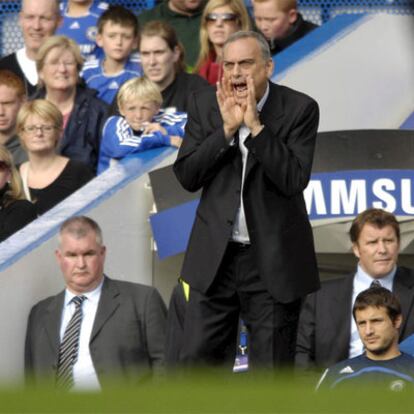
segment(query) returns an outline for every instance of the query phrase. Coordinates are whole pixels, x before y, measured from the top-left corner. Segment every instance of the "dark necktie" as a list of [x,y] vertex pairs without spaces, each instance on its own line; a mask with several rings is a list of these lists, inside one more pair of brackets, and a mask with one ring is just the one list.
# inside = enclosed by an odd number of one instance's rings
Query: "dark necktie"
[[76,296],[71,300],[75,305],[75,311],[67,326],[62,340],[60,344],[56,378],[56,384],[58,388],[67,390],[74,386],[73,367],[77,360],[78,356],[79,341],[82,316],[82,304],[86,297],[84,296]]
[[382,287],[381,283],[377,280],[375,280],[377,279],[373,280],[370,286],[370,288],[377,287]]

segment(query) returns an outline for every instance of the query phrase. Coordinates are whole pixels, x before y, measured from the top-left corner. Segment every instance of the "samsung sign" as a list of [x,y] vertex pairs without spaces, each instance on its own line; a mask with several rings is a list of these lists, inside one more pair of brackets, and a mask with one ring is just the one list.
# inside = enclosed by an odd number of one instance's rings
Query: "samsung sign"
[[369,207],[381,208],[398,215],[414,215],[414,170],[355,170],[326,173],[314,173],[304,193],[307,209],[311,220],[342,217],[347,216],[354,216]]

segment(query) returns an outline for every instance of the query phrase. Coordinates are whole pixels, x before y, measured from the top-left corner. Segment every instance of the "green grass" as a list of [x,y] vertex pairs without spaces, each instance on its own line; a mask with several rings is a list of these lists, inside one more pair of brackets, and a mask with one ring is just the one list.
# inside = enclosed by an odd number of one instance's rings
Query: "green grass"
[[414,392],[394,392],[365,388],[316,393],[314,389],[315,377],[304,380],[294,380],[291,376],[265,377],[254,377],[246,374],[228,375],[218,373],[167,378],[151,383],[127,386],[116,383],[101,393],[60,393],[44,387],[24,389],[3,389],[0,393],[0,413],[156,413],[179,414],[196,413],[204,414],[213,413],[376,413],[414,413]]

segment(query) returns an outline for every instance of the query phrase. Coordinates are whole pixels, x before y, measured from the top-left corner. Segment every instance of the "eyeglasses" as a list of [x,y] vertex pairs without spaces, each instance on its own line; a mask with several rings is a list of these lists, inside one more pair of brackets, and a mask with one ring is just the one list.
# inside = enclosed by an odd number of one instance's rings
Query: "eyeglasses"
[[44,66],[48,66],[54,69],[58,68],[61,64],[62,65],[66,68],[72,68],[76,67],[77,63],[76,61],[70,61],[52,60],[54,61],[46,62],[45,62]]
[[232,22],[237,20],[238,19],[238,15],[233,13],[210,13],[206,15],[206,21],[209,22],[214,22],[218,20],[220,20],[224,22]]
[[4,171],[10,169],[10,167],[5,161],[1,161],[0,159],[0,171]]
[[40,131],[42,133],[46,134],[50,134],[58,127],[51,125],[29,125],[27,126],[22,128],[23,131],[30,134],[36,134],[37,131]]

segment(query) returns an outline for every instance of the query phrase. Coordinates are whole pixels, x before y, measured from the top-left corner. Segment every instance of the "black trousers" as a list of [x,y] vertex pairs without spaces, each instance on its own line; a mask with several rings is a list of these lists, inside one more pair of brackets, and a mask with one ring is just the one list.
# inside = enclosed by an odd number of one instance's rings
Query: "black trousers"
[[191,288],[184,325],[184,337],[180,360],[187,365],[233,365],[235,356],[239,317],[245,322],[249,336],[248,350],[249,362],[249,370],[257,368],[269,368],[293,365],[297,329],[301,303],[301,298],[288,304],[277,302],[268,292],[258,272],[251,247],[230,242],[213,284],[205,294]]

